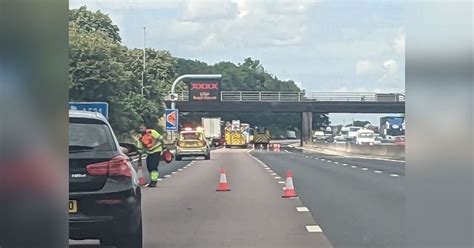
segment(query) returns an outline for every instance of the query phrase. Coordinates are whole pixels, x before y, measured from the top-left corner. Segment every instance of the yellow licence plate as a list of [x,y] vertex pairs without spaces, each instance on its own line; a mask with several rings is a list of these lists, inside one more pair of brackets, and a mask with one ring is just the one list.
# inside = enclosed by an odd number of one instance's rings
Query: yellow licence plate
[[77,208],[77,201],[75,200],[69,200],[68,209],[69,209],[69,213],[77,213],[78,209]]

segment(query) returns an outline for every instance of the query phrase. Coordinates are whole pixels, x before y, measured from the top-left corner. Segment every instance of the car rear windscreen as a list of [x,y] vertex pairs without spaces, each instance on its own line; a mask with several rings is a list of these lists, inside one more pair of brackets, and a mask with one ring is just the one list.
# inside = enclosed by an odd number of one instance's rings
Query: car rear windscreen
[[70,151],[79,150],[109,151],[115,150],[115,146],[112,137],[111,133],[107,125],[103,124],[95,123],[69,123],[69,147]]
[[201,135],[199,133],[195,133],[191,132],[189,133],[182,133],[181,136],[181,140],[196,140],[201,139]]

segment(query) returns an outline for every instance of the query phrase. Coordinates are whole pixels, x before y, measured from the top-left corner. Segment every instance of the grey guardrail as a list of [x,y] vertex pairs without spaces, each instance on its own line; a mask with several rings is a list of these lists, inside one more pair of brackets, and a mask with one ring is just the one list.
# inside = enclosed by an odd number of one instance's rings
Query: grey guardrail
[[306,146],[321,148],[331,150],[357,154],[378,156],[400,158],[405,158],[405,146],[395,145],[360,145],[348,143],[343,144],[325,143],[308,143]]

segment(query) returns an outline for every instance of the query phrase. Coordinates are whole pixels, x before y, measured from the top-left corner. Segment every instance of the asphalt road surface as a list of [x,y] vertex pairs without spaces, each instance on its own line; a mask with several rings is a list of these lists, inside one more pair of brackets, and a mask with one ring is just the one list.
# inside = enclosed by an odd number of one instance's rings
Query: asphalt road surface
[[253,151],[251,153],[274,170],[279,176],[283,177],[289,169],[292,170],[295,187],[302,202],[311,212],[316,222],[320,225],[326,236],[334,246],[340,248],[377,247],[403,247],[403,223],[405,203],[403,185],[405,163],[401,162],[369,159],[351,158],[292,149],[288,149],[281,152]]
[[[199,248],[218,247],[233,247],[237,248],[246,247],[280,248],[297,247],[332,247],[325,234],[319,227],[320,223],[315,222],[311,212],[296,208],[304,206],[299,198],[285,199],[281,197],[283,184],[278,183],[282,180],[275,175],[273,171],[248,154],[248,150],[242,149],[221,149],[212,152],[212,159],[208,161],[204,160],[197,160],[190,162],[181,162],[170,166],[171,177],[166,177],[158,183],[158,188],[143,188],[143,195],[144,247],[150,248],[159,247],[195,247]],[[225,192],[215,192],[220,178],[219,168],[224,168],[226,172],[231,191]],[[98,247],[96,241],[75,242],[69,247]],[[174,167],[176,173],[171,173]],[[161,175],[167,175],[162,170]]]

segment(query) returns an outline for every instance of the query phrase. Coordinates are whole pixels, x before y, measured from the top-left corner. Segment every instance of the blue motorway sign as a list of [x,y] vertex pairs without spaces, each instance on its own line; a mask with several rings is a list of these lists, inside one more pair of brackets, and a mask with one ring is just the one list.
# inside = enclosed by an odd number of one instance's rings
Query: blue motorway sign
[[165,109],[165,120],[166,124],[165,127],[166,131],[177,131],[178,129],[178,118],[179,114],[178,109]]
[[108,103],[106,102],[70,102],[69,105],[69,109],[74,110],[81,110],[85,111],[98,112],[105,116],[107,119],[108,117]]

